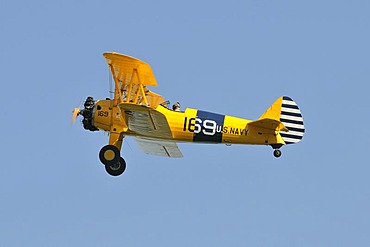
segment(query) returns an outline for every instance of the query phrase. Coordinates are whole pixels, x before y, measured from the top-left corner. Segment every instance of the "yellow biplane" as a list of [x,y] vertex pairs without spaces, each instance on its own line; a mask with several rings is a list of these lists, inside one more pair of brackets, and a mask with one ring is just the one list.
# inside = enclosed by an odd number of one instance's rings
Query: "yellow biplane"
[[276,158],[281,156],[280,148],[284,145],[297,143],[301,140],[305,132],[302,115],[297,105],[291,98],[284,96],[279,98],[255,121],[188,108],[183,111],[179,110],[179,104],[175,104],[171,109],[168,102],[160,95],[148,90],[147,86],[158,86],[150,65],[138,59],[125,55],[114,53],[103,53],[109,67],[115,84],[114,99],[94,100],[91,96],[86,99],[83,109],[74,108],[72,118],[74,122],[78,115],[83,116],[82,124],[85,129],[92,131],[102,130],[109,132],[109,144],[103,147],[99,153],[100,160],[105,166],[106,171],[113,176],[121,175],[126,170],[126,162],[120,155],[123,140],[125,136],[133,136],[142,150],[148,154],[170,157],[183,157],[176,142],[219,143],[228,145],[237,144],[269,145],[274,149],[273,153]]

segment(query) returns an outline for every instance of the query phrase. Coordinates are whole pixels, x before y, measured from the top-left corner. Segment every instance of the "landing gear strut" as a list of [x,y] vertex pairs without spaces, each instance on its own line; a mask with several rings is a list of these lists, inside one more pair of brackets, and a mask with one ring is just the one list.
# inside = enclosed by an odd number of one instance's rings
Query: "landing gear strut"
[[118,148],[116,146],[112,145],[106,145],[100,150],[99,154],[99,158],[100,160],[105,166],[107,173],[113,176],[118,176],[122,174],[125,170],[126,168],[126,164],[125,160],[121,157],[120,156],[120,152]]

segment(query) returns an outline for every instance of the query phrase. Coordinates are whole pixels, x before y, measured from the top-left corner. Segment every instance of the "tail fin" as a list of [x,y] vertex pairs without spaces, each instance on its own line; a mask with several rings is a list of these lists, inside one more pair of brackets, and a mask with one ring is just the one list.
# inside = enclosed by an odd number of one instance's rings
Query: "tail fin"
[[[298,143],[302,139],[305,132],[302,115],[297,105],[291,98],[286,96],[282,96],[274,102],[268,110],[260,116],[259,120],[266,119],[273,119],[281,122],[286,128],[282,128],[280,134],[282,138],[286,144],[291,144]],[[289,130],[286,132],[284,131]]]

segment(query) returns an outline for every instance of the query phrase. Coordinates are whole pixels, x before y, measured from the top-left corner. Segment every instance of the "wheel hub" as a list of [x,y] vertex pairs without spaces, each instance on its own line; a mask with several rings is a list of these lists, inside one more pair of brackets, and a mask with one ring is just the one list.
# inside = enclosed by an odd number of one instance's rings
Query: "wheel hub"
[[106,150],[104,153],[104,157],[105,159],[110,161],[114,159],[115,157],[115,153],[111,150]]
[[118,163],[109,167],[114,171],[115,171],[119,170],[121,166],[120,163]]

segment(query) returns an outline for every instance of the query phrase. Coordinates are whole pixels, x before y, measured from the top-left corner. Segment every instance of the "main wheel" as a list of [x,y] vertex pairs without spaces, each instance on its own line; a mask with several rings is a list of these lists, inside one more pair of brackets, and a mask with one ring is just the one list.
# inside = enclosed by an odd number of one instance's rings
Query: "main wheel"
[[126,167],[126,163],[125,161],[121,156],[119,162],[113,165],[106,165],[105,168],[108,174],[110,174],[112,176],[118,176],[122,174],[125,171]]
[[279,149],[275,149],[273,153],[273,155],[277,158],[279,158],[280,157],[282,153]]
[[106,145],[100,150],[99,154],[99,158],[102,163],[106,166],[110,166],[115,164],[119,162],[120,160],[120,152],[116,146],[112,145]]

